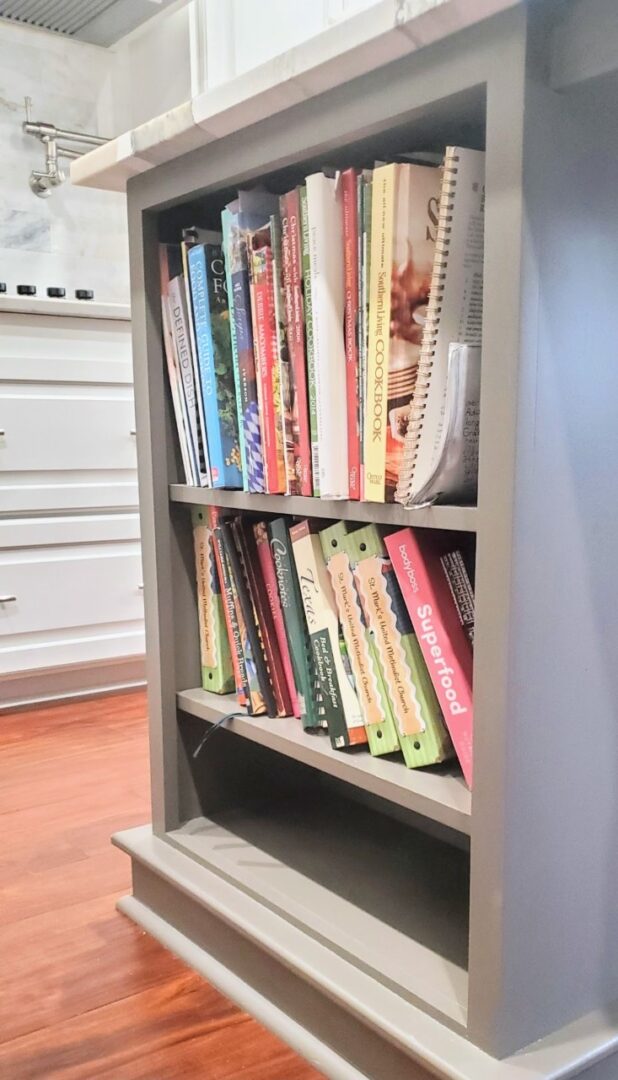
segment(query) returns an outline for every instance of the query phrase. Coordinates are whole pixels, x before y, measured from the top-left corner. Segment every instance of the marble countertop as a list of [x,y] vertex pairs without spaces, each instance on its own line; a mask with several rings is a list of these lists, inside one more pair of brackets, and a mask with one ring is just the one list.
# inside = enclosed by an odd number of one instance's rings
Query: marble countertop
[[380,0],[376,4],[264,64],[192,99],[93,150],[71,164],[71,182],[79,185],[122,191],[131,177],[197,148],[213,142],[300,102],[438,41],[479,21],[522,2],[518,0]]
[[75,318],[106,319],[124,321],[129,321],[131,317],[130,306],[123,304],[48,298],[44,297],[14,296],[2,294],[0,298],[0,315],[7,313],[60,316]]

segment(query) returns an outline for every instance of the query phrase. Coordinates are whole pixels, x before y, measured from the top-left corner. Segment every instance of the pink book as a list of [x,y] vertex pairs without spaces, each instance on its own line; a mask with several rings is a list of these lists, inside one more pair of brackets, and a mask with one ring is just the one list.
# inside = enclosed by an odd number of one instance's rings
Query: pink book
[[287,638],[282,613],[278,589],[276,573],[270,547],[267,528],[264,522],[260,522],[253,526],[262,576],[266,589],[274,624],[276,637],[286,682],[292,704],[292,712],[295,717],[300,718],[301,713],[297,696]]
[[467,784],[472,788],[473,712],[472,681],[473,657],[471,644],[459,617],[440,559],[448,547],[448,542],[433,534],[406,528],[386,537],[385,542],[418,640]]

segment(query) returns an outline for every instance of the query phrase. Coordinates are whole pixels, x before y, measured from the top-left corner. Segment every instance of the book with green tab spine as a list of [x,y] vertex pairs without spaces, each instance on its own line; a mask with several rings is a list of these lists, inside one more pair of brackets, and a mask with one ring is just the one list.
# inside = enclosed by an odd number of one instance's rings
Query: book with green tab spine
[[307,376],[312,465],[313,496],[319,497],[320,493],[318,442],[318,420],[316,388],[311,279],[309,225],[307,207],[307,190],[305,185],[299,188],[300,202],[301,232],[301,257],[304,293],[304,304],[306,343]]
[[367,740],[363,716],[353,682],[346,667],[346,649],[340,638],[340,630],[336,603],[318,534],[313,532],[308,521],[301,521],[290,528],[290,537],[313,655],[316,675],[318,679],[332,747],[336,749],[366,744]]
[[388,695],[391,701],[401,747],[406,765],[411,768],[436,764],[453,756],[453,750],[434,689],[390,560],[378,528],[370,524],[349,534],[349,548],[355,580],[369,629],[373,637]]
[[195,508],[192,515],[194,539],[197,591],[202,683],[203,688],[218,694],[231,693],[235,688],[235,682],[222,598],[221,587],[214,553],[212,529],[203,510]]
[[327,721],[323,711],[313,664],[312,654],[287,524],[285,518],[278,518],[268,523],[270,546],[274,564],[282,612],[290,654],[303,727],[310,730],[327,728]]
[[376,757],[400,750],[400,745],[396,725],[373,638],[368,629],[354,578],[350,556],[349,531],[346,522],[338,522],[320,532],[320,540],[334,592],[338,612],[359,702],[363,714],[370,752]]

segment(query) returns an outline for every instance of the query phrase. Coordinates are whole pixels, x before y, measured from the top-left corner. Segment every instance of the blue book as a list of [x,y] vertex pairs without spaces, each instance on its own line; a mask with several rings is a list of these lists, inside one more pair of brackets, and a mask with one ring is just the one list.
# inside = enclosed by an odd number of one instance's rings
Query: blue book
[[209,456],[213,487],[241,489],[243,484],[232,354],[232,344],[225,267],[221,245],[208,243],[193,245],[188,252],[188,260],[195,334]]

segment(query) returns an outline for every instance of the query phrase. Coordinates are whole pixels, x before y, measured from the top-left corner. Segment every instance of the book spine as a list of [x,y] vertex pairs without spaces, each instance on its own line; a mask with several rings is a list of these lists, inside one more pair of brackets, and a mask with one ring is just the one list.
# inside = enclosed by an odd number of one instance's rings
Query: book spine
[[169,298],[164,294],[161,298],[161,308],[164,345],[172,403],[176,424],[179,445],[186,483],[195,486],[197,482],[197,475],[192,455],[188,431],[188,418],[185,414],[185,404],[180,385],[180,378],[177,366],[174,343],[171,331],[169,308]]
[[250,694],[246,668],[242,646],[242,639],[237,614],[231,577],[217,516],[213,515],[212,522],[214,552],[221,585],[221,589],[229,643],[230,647],[238,703],[243,706],[249,706]]
[[291,716],[291,703],[284,675],[270,606],[261,572],[253,531],[250,525],[241,518],[236,518],[232,526],[255,615],[255,623],[266,665],[269,686],[274,696],[277,716]]
[[473,720],[472,682],[472,654],[469,642],[462,626],[437,554],[429,545],[418,540],[410,529],[404,529],[387,537],[386,543],[399,583],[413,625],[467,783],[472,787],[472,742]]
[[317,172],[306,179],[309,228],[310,268],[313,315],[314,362],[316,389],[319,475],[319,490],[322,498],[348,498],[347,416],[340,408],[346,398],[346,366],[344,336],[344,286],[342,201],[337,181]]
[[286,488],[283,446],[283,434],[281,429],[279,371],[277,357],[277,335],[275,322],[272,255],[271,246],[263,246],[252,251],[252,281],[254,321],[253,330],[258,373],[260,408],[260,424],[262,432],[266,489],[268,493],[284,493]]
[[344,264],[345,288],[345,321],[346,385],[348,449],[348,497],[354,500],[360,498],[360,380],[358,346],[359,295],[358,290],[358,240],[359,236],[357,202],[357,178],[355,169],[349,169],[341,174],[343,213]]
[[[253,612],[234,539],[230,522],[223,519],[218,529],[224,557],[229,573],[229,580],[238,624],[247,681],[247,710],[253,715],[262,715],[269,712],[269,706],[264,697],[263,689],[264,685],[259,673],[260,659],[260,644],[257,638]],[[273,713],[275,703],[271,702]]]
[[377,651],[397,725],[400,743],[406,765],[411,768],[439,763],[453,753],[435,692],[408,614],[391,561],[387,557],[381,537],[375,526],[367,526],[352,534],[350,541],[355,553],[354,574],[367,622],[373,633]]
[[364,444],[367,418],[367,374],[368,352],[369,302],[369,288],[371,261],[371,219],[372,197],[372,172],[368,169],[363,173],[361,186],[362,220],[360,295],[360,337],[359,356],[361,391],[361,454],[362,460],[361,487],[361,498],[365,499],[364,490],[365,477]]
[[233,310],[238,353],[240,401],[244,439],[248,489],[251,492],[265,492],[264,460],[255,364],[252,322],[252,310],[246,240],[240,231],[237,238],[237,256],[233,265],[232,279]]
[[300,208],[298,188],[281,197],[282,275],[288,349],[289,353],[295,475],[298,495],[312,496],[311,459],[311,440],[309,422],[305,355],[302,266],[300,236]]
[[441,558],[441,564],[447,579],[460,621],[471,644],[474,645],[475,604],[474,593],[461,551],[457,550],[445,554]]
[[240,527],[240,518],[233,521],[225,520],[222,527],[229,562],[239,601],[261,698],[270,717],[277,716],[277,706],[268,669],[262,633],[254,598],[250,586],[247,565],[241,539],[239,539]]
[[[236,403],[234,399],[231,368],[231,345],[228,326],[223,274],[224,266],[220,246],[197,244],[189,249],[188,266],[191,283],[191,297],[205,422],[207,434],[213,487],[242,487],[242,475],[239,468],[240,452],[236,422]],[[224,321],[220,323],[224,311]]]
[[274,304],[274,319],[276,335],[276,349],[279,377],[280,397],[279,416],[282,444],[286,494],[299,494],[300,490],[297,475],[297,426],[294,422],[294,404],[295,394],[294,373],[291,365],[288,341],[288,332],[282,272],[282,224],[278,214],[273,214],[270,219],[270,224],[272,243],[272,280]]
[[304,307],[306,338],[307,370],[309,421],[311,444],[311,467],[313,496],[320,497],[320,487],[318,435],[317,394],[316,382],[314,336],[312,284],[310,258],[310,239],[307,200],[307,189],[304,185],[300,190],[300,205],[302,270],[304,289]]
[[219,694],[225,694],[233,691],[235,684],[228,639],[226,634],[222,598],[214,552],[212,530],[208,524],[203,523],[204,511],[197,511],[194,520],[194,545],[195,553],[202,682],[203,688]]
[[229,313],[229,325],[232,354],[233,375],[237,418],[237,425],[243,484],[243,489],[248,491],[248,470],[246,454],[241,396],[239,350],[236,328],[235,298],[233,281],[232,268],[234,263],[233,238],[233,230],[238,230],[238,217],[226,207],[221,214],[223,238],[223,246]]
[[197,463],[198,483],[203,486],[206,477],[203,450],[198,425],[196,388],[188,334],[186,304],[183,284],[181,278],[174,278],[169,285],[169,311],[171,328],[175,346],[180,383],[186,406],[186,413],[188,420],[188,428],[194,457]]
[[368,501],[384,502],[385,496],[386,447],[387,425],[387,392],[390,339],[391,278],[395,175],[396,165],[386,165],[374,169],[372,182],[371,259],[369,290],[369,312],[366,409],[364,440],[364,498]]
[[197,418],[197,425],[202,456],[203,474],[199,481],[205,486],[212,487],[212,479],[207,431],[196,341],[188,260],[188,254],[192,245],[183,239],[180,246],[181,258],[183,270],[184,300],[190,352],[193,366],[193,374],[196,390]]
[[309,522],[304,521],[290,528],[290,535],[306,620],[312,646],[315,668],[320,688],[332,746],[338,748],[366,743],[367,739],[362,715],[356,694],[344,666],[339,640],[339,625],[335,601],[323,557],[319,537],[310,530]]
[[371,638],[367,628],[355,583],[349,553],[345,548],[348,529],[343,521],[320,532],[320,539],[335,598],[340,623],[346,645],[355,686],[365,725],[370,752],[375,756],[391,753],[400,749],[396,726]]
[[300,591],[294,565],[291,543],[285,519],[279,518],[269,523],[270,547],[276,574],[280,601],[293,668],[302,722],[305,729],[326,728],[327,722],[323,713],[314,671],[311,650]]
[[296,690],[292,665],[278,589],[277,578],[271,551],[267,527],[264,522],[254,524],[253,529],[263,582],[271,612],[280,657],[289,697],[292,715],[300,719],[301,713]]

